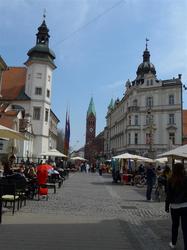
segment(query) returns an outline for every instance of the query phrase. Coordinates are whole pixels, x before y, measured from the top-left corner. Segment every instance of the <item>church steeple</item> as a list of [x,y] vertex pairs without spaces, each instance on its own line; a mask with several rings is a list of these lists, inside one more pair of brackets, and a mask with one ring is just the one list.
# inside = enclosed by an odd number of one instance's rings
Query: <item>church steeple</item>
[[95,107],[93,100],[93,97],[92,96],[90,102],[87,113],[87,117],[91,114],[93,114],[96,118],[96,114]]
[[95,139],[96,129],[96,115],[95,106],[93,101],[93,97],[91,97],[91,98],[87,112],[86,123],[86,144],[87,144],[91,142]]
[[48,63],[53,69],[56,68],[55,63],[54,65],[55,54],[49,47],[49,40],[50,36],[49,34],[49,30],[46,24],[45,19],[45,15],[44,13],[42,24],[38,27],[38,31],[36,35],[36,44],[33,48],[29,50],[27,54],[29,57],[25,64],[27,65],[33,62],[39,61],[42,62]]

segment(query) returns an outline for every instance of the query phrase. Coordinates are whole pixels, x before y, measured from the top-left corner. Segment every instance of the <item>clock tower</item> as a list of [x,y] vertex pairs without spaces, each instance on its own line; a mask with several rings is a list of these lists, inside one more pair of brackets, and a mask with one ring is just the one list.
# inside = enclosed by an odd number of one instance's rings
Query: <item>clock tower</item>
[[92,156],[94,149],[93,151],[92,145],[93,147],[93,142],[95,138],[96,130],[96,113],[94,104],[93,99],[94,98],[91,98],[89,106],[87,111],[86,122],[86,134],[85,151],[85,158],[89,160],[91,162],[93,157]]
[[90,143],[91,142],[95,139],[96,129],[96,115],[95,108],[93,100],[93,98],[91,98],[87,113],[86,122],[86,144]]

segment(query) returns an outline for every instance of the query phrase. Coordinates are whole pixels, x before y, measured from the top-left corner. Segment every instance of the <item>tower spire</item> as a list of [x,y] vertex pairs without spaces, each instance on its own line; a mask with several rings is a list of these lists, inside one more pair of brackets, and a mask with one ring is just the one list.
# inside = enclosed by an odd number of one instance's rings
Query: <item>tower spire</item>
[[150,62],[150,54],[148,50],[148,43],[149,39],[147,37],[146,39],[146,46],[143,56],[143,62]]
[[148,43],[149,39],[147,37],[146,39],[146,50],[148,50]]
[[43,17],[43,21],[42,23],[38,28],[38,33],[36,35],[37,39],[36,37],[36,44],[42,44],[48,46],[49,42],[50,35],[49,34],[49,30],[46,24],[45,19],[46,15],[44,11]]
[[91,97],[90,103],[88,108],[87,115],[88,116],[92,113],[95,117],[96,115],[95,106],[93,101],[93,97]]
[[46,8],[44,8],[43,15],[43,21],[45,21],[46,15]]
[[47,26],[45,21],[46,15],[46,10],[44,9],[43,15],[43,19],[42,24],[38,27],[38,31],[36,35],[36,45],[28,51],[27,55],[29,56],[28,60],[25,62],[26,66],[28,62],[31,61],[38,61],[38,60],[47,62],[48,63],[54,68],[56,68],[55,64],[54,63],[55,55],[53,51],[49,48],[49,40],[50,36],[49,34],[49,30]]
[[149,39],[147,38],[144,40],[146,41],[145,46],[146,44],[145,49],[143,53],[143,62],[139,65],[136,74],[137,72],[137,76],[140,80],[140,78],[144,77],[144,75],[150,72],[154,75],[156,76],[156,71],[154,66],[150,61],[150,53],[148,49],[148,43]]

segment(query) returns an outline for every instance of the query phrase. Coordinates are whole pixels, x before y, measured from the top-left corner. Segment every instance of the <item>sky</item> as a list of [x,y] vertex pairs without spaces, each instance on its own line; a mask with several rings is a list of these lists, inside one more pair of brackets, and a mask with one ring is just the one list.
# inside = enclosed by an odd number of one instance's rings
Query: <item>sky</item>
[[[182,74],[182,81],[187,87],[187,0],[181,0],[60,0],[0,0],[0,54],[9,66],[24,66],[28,50],[35,45],[37,29],[42,24],[44,10],[46,10],[46,23],[49,29],[50,38],[49,45],[56,55],[55,61],[57,68],[53,73],[52,100],[52,109],[60,120],[59,128],[65,129],[65,114],[68,106],[70,110],[70,120],[71,132],[70,143],[72,150],[76,150],[85,144],[86,115],[91,97],[93,97],[96,111],[96,134],[100,133],[106,125],[106,118],[107,108],[111,99],[122,98],[125,90],[125,84],[128,79],[135,80],[137,67],[142,61],[142,56],[145,49],[145,38],[149,39],[148,46],[151,56],[150,60],[155,66],[157,73],[157,78],[163,80],[172,78]],[[187,91],[183,90],[183,107],[187,109]]]

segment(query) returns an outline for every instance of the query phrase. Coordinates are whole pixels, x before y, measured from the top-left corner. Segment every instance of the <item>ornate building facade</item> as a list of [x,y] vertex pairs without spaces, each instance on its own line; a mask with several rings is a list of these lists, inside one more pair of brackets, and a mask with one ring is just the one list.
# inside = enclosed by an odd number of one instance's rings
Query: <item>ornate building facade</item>
[[167,150],[171,149],[173,145],[178,146],[182,144],[182,90],[181,73],[175,78],[164,80],[159,80],[156,75],[156,70],[154,65],[150,61],[150,54],[146,43],[146,48],[143,54],[143,62],[138,67],[135,80],[132,81],[128,80],[126,84],[123,98],[121,100],[117,99],[113,104],[113,100],[111,100],[106,117],[106,125],[104,133],[105,143],[104,148],[105,154],[109,157],[125,152],[136,153],[144,156],[148,156],[153,158],[157,155]]

